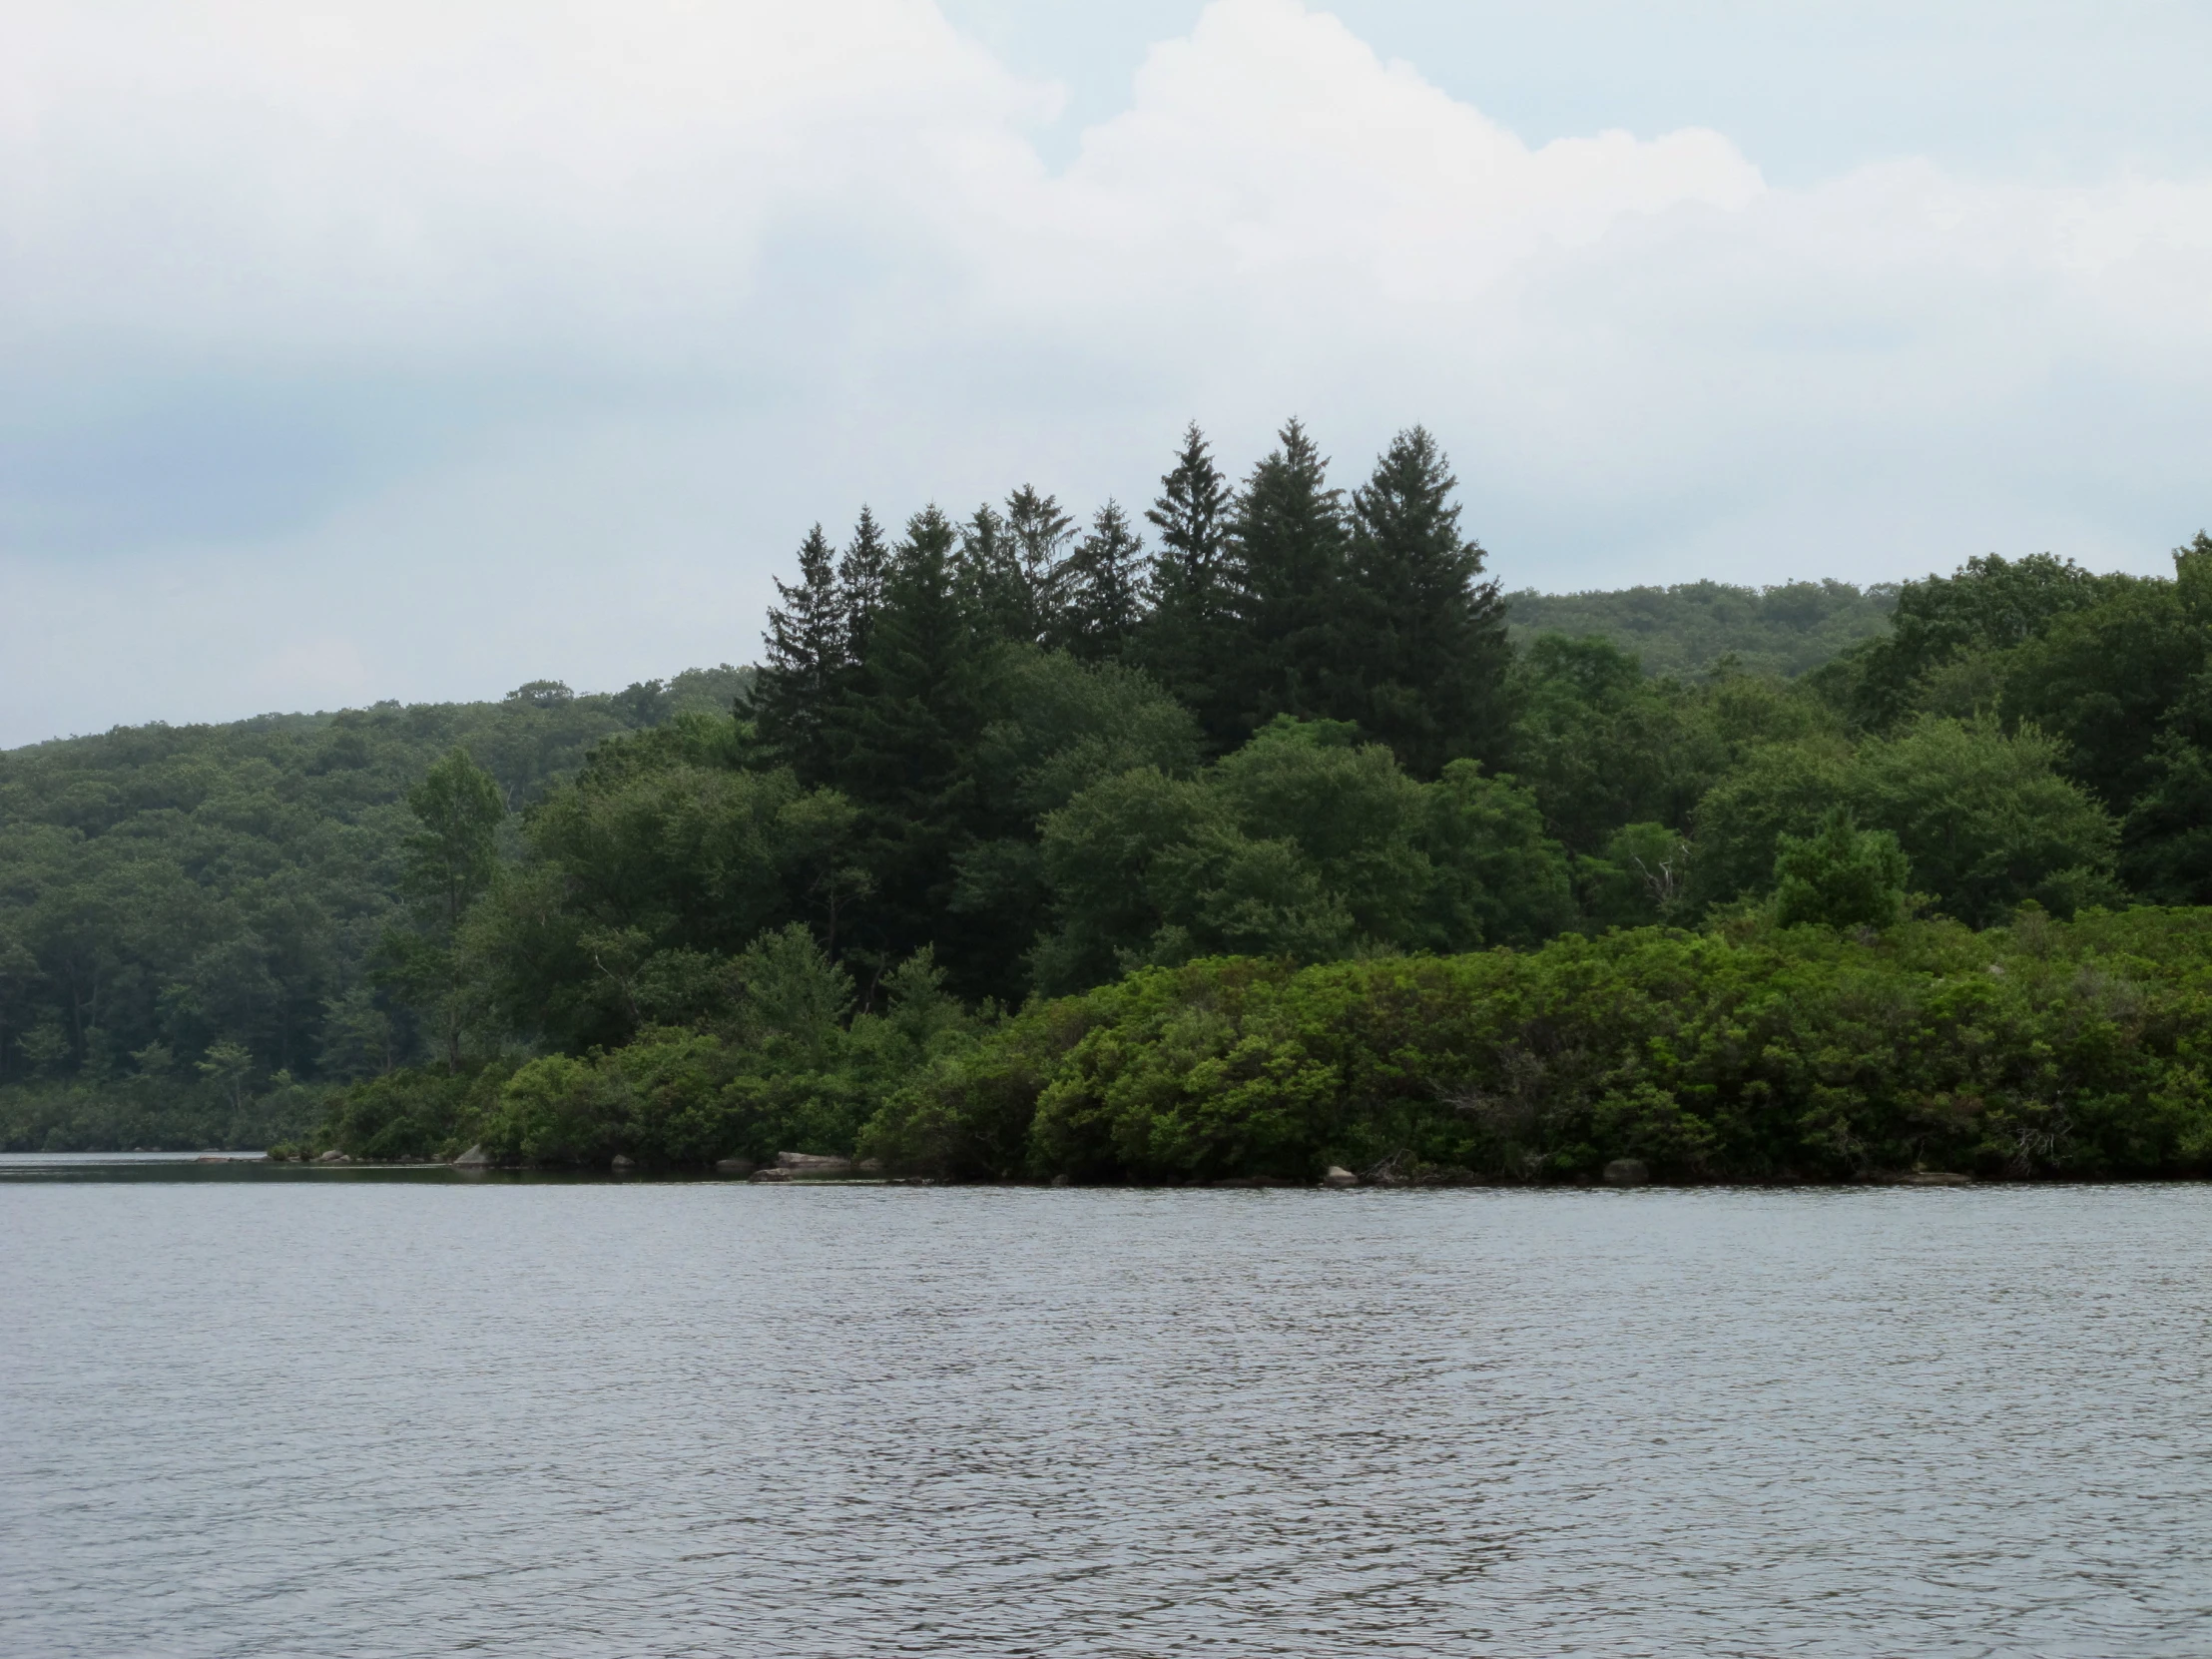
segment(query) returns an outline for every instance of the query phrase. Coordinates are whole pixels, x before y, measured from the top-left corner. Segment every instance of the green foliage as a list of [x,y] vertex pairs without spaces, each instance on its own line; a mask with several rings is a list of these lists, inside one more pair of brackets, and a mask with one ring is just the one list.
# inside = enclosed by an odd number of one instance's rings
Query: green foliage
[[1897,922],[1905,911],[1908,862],[1896,836],[1887,830],[1859,830],[1847,809],[1835,809],[1827,815],[1818,833],[1811,837],[1781,836],[1775,865],[1774,916],[1779,926],[1815,925],[1836,928],[1885,928]]
[[[240,1117],[236,1093],[218,1111],[196,1066],[219,1044],[244,1048],[258,1079],[284,1072],[308,1085],[403,1065],[443,1039],[403,987],[370,982],[381,942],[392,928],[417,933],[415,874],[429,873],[409,839],[427,832],[406,802],[440,760],[461,752],[490,779],[501,807],[532,802],[604,738],[696,705],[727,711],[749,674],[724,667],[607,696],[575,696],[554,682],[536,683],[497,703],[374,707],[325,715],[272,716],[218,727],[135,727],[0,754],[0,1090],[22,1086],[25,1117],[78,1145],[80,1124],[110,1123],[116,1145],[206,1144]],[[486,840],[469,840],[442,891],[449,916],[482,881]]]
[[1788,678],[1819,669],[1857,643],[1885,635],[1898,590],[1889,584],[1862,589],[1831,580],[1796,582],[1756,589],[1704,581],[1665,587],[1639,587],[1609,592],[1550,594],[1521,589],[1503,598],[1512,641],[1524,651],[1545,634],[1601,639],[1657,676],[1684,679],[1711,671],[1730,661],[1747,674]]
[[2001,1177],[2202,1174],[2212,1157],[2203,1036],[2212,984],[2212,911],[2135,911],[2058,923],[2030,910],[2015,927],[1974,933],[1955,923],[1902,923],[1876,942],[1806,929],[1697,935],[1653,929],[1558,939],[1536,951],[1350,962],[1305,969],[1238,959],[1146,970],[1077,999],[1036,1005],[968,1049],[941,1059],[870,1124],[862,1143],[900,1166],[959,1180],[1008,1177],[1185,1182],[1263,1176],[1310,1181],[1329,1163],[1500,1181],[1589,1179],[1612,1157],[1637,1157],[1672,1179],[1851,1179],[1922,1166]]
[[1896,738],[1851,747],[1830,741],[1760,747],[1704,798],[1696,814],[1691,892],[1701,906],[1765,891],[1786,836],[1810,837],[1834,810],[1847,809],[1861,825],[1893,833],[1910,863],[1912,888],[1928,894],[1940,912],[1977,925],[1996,922],[2029,898],[2067,914],[2081,903],[2109,901],[2117,829],[2096,802],[2056,772],[2057,747],[2031,730],[2010,736],[1990,725],[1926,718]]
[[1436,784],[1420,786],[1379,745],[1361,745],[1349,725],[1282,718],[1196,778],[1178,779],[1150,767],[1107,778],[1044,819],[1042,855],[1056,920],[1032,958],[1039,985],[1070,989],[1111,976],[1122,965],[1229,952],[1314,962],[1372,948],[1463,948],[1490,938],[1533,941],[1572,918],[1566,864],[1558,848],[1545,840],[1533,802],[1508,780],[1483,778],[1473,762],[1454,762]]
[[1503,607],[1494,582],[1478,583],[1485,554],[1461,529],[1455,479],[1431,435],[1417,425],[1396,435],[1367,484],[1354,492],[1345,574],[1331,648],[1329,713],[1356,722],[1367,736],[1387,745],[1412,775],[1431,779],[1458,758],[1496,761],[1508,748],[1510,717],[1505,680],[1510,661]]
[[1975,652],[2005,651],[2041,637],[2061,616],[2088,609],[2127,586],[2132,578],[2095,575],[2066,560],[2043,554],[2010,561],[1993,554],[1971,559],[1953,576],[1906,583],[1898,591],[1891,630],[1851,651],[1830,680],[1830,687],[1866,728],[1885,732],[1925,711],[1919,696],[1930,675],[1957,659]]

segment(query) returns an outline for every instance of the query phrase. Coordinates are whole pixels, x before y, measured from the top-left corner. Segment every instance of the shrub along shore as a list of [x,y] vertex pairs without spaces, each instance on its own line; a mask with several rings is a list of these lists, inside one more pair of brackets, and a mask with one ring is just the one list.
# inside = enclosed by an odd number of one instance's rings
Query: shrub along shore
[[316,1140],[357,1157],[453,1156],[472,1143],[508,1165],[693,1167],[793,1150],[878,1159],[887,1172],[948,1180],[1187,1184],[1258,1179],[1316,1182],[1332,1165],[1418,1182],[1558,1183],[1592,1180],[1619,1158],[1672,1182],[1854,1182],[1925,1169],[2012,1179],[2194,1178],[2212,1168],[2212,1106],[2206,1087],[2212,910],[2144,908],[2057,921],[2030,907],[2003,927],[1912,920],[1883,931],[1781,926],[1747,913],[1702,932],[1650,927],[1453,956],[1386,956],[1297,968],[1284,961],[1223,957],[1139,970],[1109,985],[1006,1013],[963,1011],[925,965],[909,969],[884,1012],[840,1020],[843,971],[799,931],[779,940],[785,956],[731,1029],[652,1029],[621,1049],[455,1073],[400,1072],[353,1089]]

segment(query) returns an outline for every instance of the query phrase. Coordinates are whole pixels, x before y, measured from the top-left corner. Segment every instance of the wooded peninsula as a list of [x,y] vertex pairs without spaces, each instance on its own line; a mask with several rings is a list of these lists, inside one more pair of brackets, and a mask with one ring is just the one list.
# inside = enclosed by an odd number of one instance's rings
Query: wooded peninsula
[[595,697],[539,681],[495,704],[376,707],[195,728],[139,727],[0,754],[0,1146],[16,1151],[219,1145],[391,1161],[482,1154],[509,1166],[687,1168],[813,1152],[938,1180],[1315,1181],[1334,1166],[1389,1182],[1585,1182],[1625,1160],[1670,1181],[1849,1181],[1939,1171],[2009,1179],[2198,1176],[2212,1157],[2212,540],[2199,532],[2164,579],[2093,573],[2055,556],[1971,558],[1951,575],[1867,590],[1836,582],[1502,594],[1430,436],[1404,430],[1349,492],[1296,421],[1238,483],[1192,426],[1148,509],[1106,503],[1084,523],[1033,487],[956,519],[936,509],[803,538],[756,667],[697,671]]

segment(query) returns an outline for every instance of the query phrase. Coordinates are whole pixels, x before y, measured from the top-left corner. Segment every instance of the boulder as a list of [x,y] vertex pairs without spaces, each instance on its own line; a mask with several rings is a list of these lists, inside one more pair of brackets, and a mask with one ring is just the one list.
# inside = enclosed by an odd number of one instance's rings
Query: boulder
[[347,1155],[335,1149],[324,1151],[315,1161],[319,1164],[331,1165],[348,1164],[352,1161]]
[[1649,1168],[1642,1160],[1626,1158],[1611,1160],[1603,1167],[1602,1178],[1606,1184],[1618,1187],[1629,1187],[1647,1184],[1650,1180]]
[[795,1176],[841,1176],[853,1173],[853,1161],[842,1156],[780,1152],[777,1158],[777,1166]]
[[453,1167],[463,1169],[483,1169],[491,1166],[492,1161],[481,1145],[476,1143],[453,1160]]
[[757,1167],[752,1160],[740,1157],[729,1157],[718,1161],[714,1166],[717,1173],[729,1176],[743,1177],[752,1175]]
[[1915,1170],[1904,1174],[1898,1178],[1899,1184],[1921,1187],[1946,1187],[1970,1184],[1971,1177],[1956,1172]]
[[201,1164],[227,1164],[234,1161],[227,1156],[209,1154],[197,1156],[195,1162]]
[[794,1171],[779,1167],[756,1169],[749,1177],[750,1181],[756,1183],[776,1183],[787,1182],[793,1179]]
[[1323,1186],[1333,1188],[1350,1188],[1359,1185],[1359,1177],[1351,1171],[1341,1166],[1331,1165],[1320,1181]]
[[611,1169],[617,1173],[629,1172],[636,1168],[636,1161],[628,1155],[622,1154],[616,1154],[611,1162]]

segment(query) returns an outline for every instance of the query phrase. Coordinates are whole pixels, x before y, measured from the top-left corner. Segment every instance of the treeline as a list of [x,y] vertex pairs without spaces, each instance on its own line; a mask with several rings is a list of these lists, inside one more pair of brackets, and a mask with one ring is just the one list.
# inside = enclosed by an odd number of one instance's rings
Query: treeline
[[[355,978],[303,1004],[293,1051],[273,1027],[165,1026],[161,991],[151,994],[158,1050],[105,1046],[110,1079],[165,1063],[209,1088],[226,1042],[254,1079],[366,1076],[317,1134],[361,1153],[432,1155],[466,1134],[516,1159],[719,1157],[740,1149],[845,1151],[897,1121],[950,1048],[1003,1044],[1120,983],[1199,986],[1184,1015],[1204,1026],[1213,985],[1337,964],[1461,960],[1586,965],[1674,927],[1794,962],[1910,934],[2212,900],[2211,541],[2180,550],[2173,580],[2093,575],[2057,558],[1989,559],[1899,589],[1887,631],[1792,679],[1723,655],[1707,673],[1657,676],[1606,637],[1539,634],[1517,647],[1443,455],[1418,428],[1401,433],[1350,491],[1299,426],[1234,482],[1193,427],[1143,512],[1108,503],[1083,521],[1033,487],[958,518],[929,506],[892,531],[865,512],[838,542],[820,526],[803,539],[744,707],[666,711],[600,738],[571,775],[547,775],[527,801],[465,741],[381,798],[380,906],[359,910]],[[18,1007],[71,1043],[59,977],[42,957],[21,975]],[[1822,587],[1824,627],[1846,628],[1869,597]],[[38,1060],[59,1080],[93,1053],[47,1043]],[[1397,983],[1381,967],[1333,970],[1337,986]],[[1476,985],[1506,969],[1459,966],[1437,983]],[[1682,942],[1696,975],[1727,957]],[[675,1129],[610,1129],[661,1112]]]
[[[358,1091],[329,1134],[364,1151],[447,1148],[463,1134],[526,1162],[852,1150],[942,1172],[1207,1178],[1298,1173],[1324,1152],[1375,1145],[1324,1126],[1261,1148],[1280,1097],[1239,1092],[1234,986],[1326,986],[1354,1026],[1406,990],[1504,1000],[1454,1017],[1577,1077],[1568,1137],[1483,1144],[1392,1129],[1416,1165],[1561,1174],[1625,1149],[1686,1173],[1864,1170],[1910,1152],[2012,1166],[1979,1140],[1931,1140],[1854,1116],[1829,1156],[1763,1118],[1757,1157],[1706,1113],[1720,1086],[1670,1071],[1684,1048],[1746,1042],[1738,996],[1798,998],[1833,1015],[1772,1027],[1777,1054],[1738,1083],[1793,1124],[1879,1073],[1885,1100],[1995,1099],[1967,1052],[1990,1040],[2022,1066],[2052,1046],[2066,995],[2043,969],[1984,962],[2048,995],[1996,1034],[1963,1016],[1915,1072],[1913,1024],[1948,994],[1935,958],[2144,899],[2194,905],[2212,893],[2193,782],[2206,775],[2195,705],[2208,683],[2205,540],[2179,553],[2176,580],[2096,576],[2055,558],[1985,559],[1898,592],[1892,629],[1794,681],[1724,663],[1707,676],[1655,678],[1608,640],[1541,635],[1516,652],[1434,444],[1409,430],[1344,495],[1299,427],[1233,487],[1193,430],[1148,513],[1150,551],[1113,504],[1081,529],[1053,499],[1027,488],[962,520],[925,508],[894,539],[864,513],[842,548],[812,531],[776,615],[748,721],[686,720],[608,745],[523,820],[518,860],[490,855],[499,809],[487,792],[468,835],[426,818],[422,867],[471,872],[419,918],[424,959],[442,961],[454,1063]],[[1131,1101],[1209,1097],[1224,1141],[1188,1159],[1048,1151],[1043,1130],[1082,1044],[1048,1066],[1023,1059],[1044,1037],[1143,995],[1161,998],[1153,1024],[1105,1021]],[[2196,1157],[2194,1131],[2151,1134],[2141,1114],[2193,1087],[2194,1040],[2178,1012],[2153,1035],[2114,1120],[2139,1146],[2038,1153],[2019,1168],[2173,1169]],[[1558,973],[1569,987],[1671,961],[1539,1021],[1554,1037],[1500,1038],[1486,1026]],[[2193,923],[2131,922],[2155,973],[2193,973]],[[2007,1072],[2014,1095],[2078,1125],[2079,1077]],[[1406,1059],[1408,1090],[1484,1092],[1458,1061]],[[1614,1096],[1708,1124],[1669,1154]],[[1641,998],[1709,1009],[1683,1025],[1625,1015]],[[2084,966],[2115,977],[2115,1008],[2141,990],[2136,967]],[[994,1112],[990,1156],[956,1150]]]

